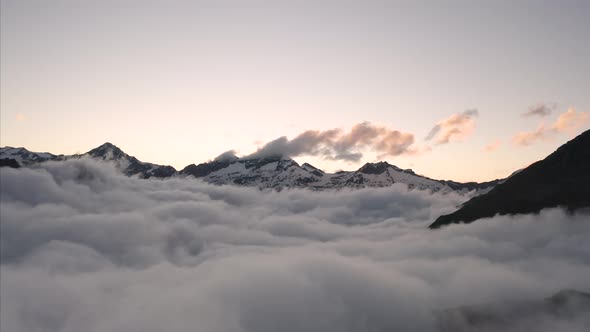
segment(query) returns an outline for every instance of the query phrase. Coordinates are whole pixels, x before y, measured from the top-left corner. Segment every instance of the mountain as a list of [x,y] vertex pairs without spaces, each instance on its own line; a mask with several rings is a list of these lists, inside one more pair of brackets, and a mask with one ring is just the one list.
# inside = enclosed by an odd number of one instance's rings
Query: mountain
[[342,171],[334,173],[327,173],[307,163],[300,165],[292,159],[280,156],[254,157],[239,158],[229,151],[206,163],[192,164],[177,172],[173,167],[153,164],[140,161],[136,158],[127,154],[111,143],[106,143],[84,154],[69,155],[69,156],[30,152],[24,148],[0,147],[0,159],[6,159],[5,166],[31,166],[40,162],[65,160],[85,157],[113,162],[118,169],[128,176],[137,176],[141,178],[148,178],[152,177],[163,178],[175,176],[194,177],[211,184],[249,186],[262,189],[305,188],[317,190],[374,187],[388,187],[395,183],[403,183],[411,189],[429,190],[433,192],[456,192],[462,194],[473,192],[481,194],[491,190],[500,180],[481,183],[472,182],[466,183],[432,179],[416,174],[412,170],[399,168],[386,162],[368,163],[355,171]]
[[233,184],[277,189],[288,188],[307,188],[316,190],[373,187],[387,187],[395,183],[402,183],[414,188],[436,192],[452,192],[466,193],[471,191],[484,192],[489,190],[499,182],[499,180],[483,183],[461,183],[457,182],[431,179],[417,174],[410,170],[401,169],[386,162],[368,163],[356,171],[342,171],[334,173],[327,173],[307,163],[300,165],[292,159],[279,156],[274,156],[259,158],[234,158],[213,161],[196,165],[189,165],[179,172],[181,175],[198,177],[206,182],[216,184]]
[[448,215],[440,216],[429,228],[437,228],[447,224],[463,222],[468,223],[481,218],[492,217],[497,214],[518,214],[535,213],[544,208],[563,207],[570,211],[590,206],[590,129],[563,145],[543,160],[537,162],[524,169],[514,173],[502,183],[498,185],[486,194],[475,197],[467,202],[458,210]]
[[84,154],[64,155],[56,155],[44,152],[32,152],[24,148],[4,147],[0,148],[0,160],[4,160],[0,165],[13,167],[28,166],[47,161],[59,161],[86,157],[113,162],[126,176],[137,176],[141,178],[148,178],[152,177],[163,178],[172,176],[176,174],[176,170],[172,167],[153,164],[139,161],[138,159],[125,153],[113,144],[108,142]]
[[46,161],[51,160],[56,160],[64,156],[60,154],[60,156],[45,152],[32,152],[22,147],[18,148],[8,147],[2,147],[0,150],[0,159],[7,160],[5,163],[11,163],[12,165],[27,166],[37,163]]
[[176,174],[176,169],[171,166],[165,165],[158,165],[139,161],[138,159],[125,153],[113,144],[108,142],[94,149],[93,149],[81,156],[87,156],[100,160],[111,161],[128,176],[138,176],[142,178],[151,178],[149,177],[163,178],[170,177]]

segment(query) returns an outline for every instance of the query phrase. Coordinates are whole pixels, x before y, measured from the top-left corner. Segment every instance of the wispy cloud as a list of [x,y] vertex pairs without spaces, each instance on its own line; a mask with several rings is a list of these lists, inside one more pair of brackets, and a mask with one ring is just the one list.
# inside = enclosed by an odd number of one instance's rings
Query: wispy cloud
[[353,126],[348,133],[339,128],[322,131],[316,130],[307,130],[291,140],[284,136],[267,143],[249,157],[282,156],[294,157],[301,155],[309,155],[318,156],[332,160],[359,161],[363,155],[362,150],[367,149],[372,150],[383,156],[395,156],[415,152],[410,148],[414,142],[414,135],[385,127],[374,125],[368,122],[363,122]]
[[475,127],[475,117],[477,117],[479,113],[476,109],[470,109],[461,113],[457,113],[442,121],[433,127],[425,139],[428,140],[434,139],[436,144],[446,144],[453,141],[459,141],[469,136]]
[[527,111],[522,114],[523,117],[527,117],[538,116],[543,117],[551,115],[551,113],[555,110],[557,106],[556,103],[540,103],[530,107]]
[[496,150],[501,146],[502,142],[500,139],[494,140],[496,141],[491,142],[484,147],[484,151],[488,152],[492,152]]
[[552,125],[546,127],[545,123],[541,123],[536,130],[520,132],[513,136],[512,141],[515,145],[526,146],[536,143],[536,142],[551,138],[554,135],[558,133],[566,133],[571,135],[575,134],[578,130],[587,126],[590,119],[590,113],[586,112],[579,112],[571,106],[567,111],[561,114]]

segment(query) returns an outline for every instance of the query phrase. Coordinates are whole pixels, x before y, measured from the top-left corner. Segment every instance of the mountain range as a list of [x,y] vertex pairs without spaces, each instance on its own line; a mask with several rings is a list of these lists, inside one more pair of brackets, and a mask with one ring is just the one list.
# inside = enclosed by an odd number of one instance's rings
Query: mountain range
[[24,148],[0,147],[0,165],[12,167],[30,167],[42,162],[57,161],[80,158],[90,158],[111,162],[126,175],[144,178],[194,177],[208,183],[219,185],[235,185],[280,190],[284,188],[304,188],[316,190],[375,187],[388,187],[395,183],[403,183],[411,189],[429,190],[433,192],[456,192],[460,194],[472,193],[479,194],[485,193],[502,181],[500,180],[480,183],[474,182],[465,183],[443,180],[436,180],[417,174],[410,169],[403,169],[385,162],[368,163],[355,171],[341,171],[334,173],[328,173],[307,163],[300,165],[293,159],[281,156],[275,156],[255,158],[247,157],[239,158],[234,155],[226,153],[208,162],[189,165],[179,171],[170,166],[143,162],[129,155],[111,143],[106,143],[83,154],[67,155],[57,155],[49,153],[32,152]]

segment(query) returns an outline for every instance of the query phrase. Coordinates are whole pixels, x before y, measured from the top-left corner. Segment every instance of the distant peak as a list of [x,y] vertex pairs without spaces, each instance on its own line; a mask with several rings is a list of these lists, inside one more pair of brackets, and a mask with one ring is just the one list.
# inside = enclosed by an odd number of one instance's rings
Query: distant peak
[[89,151],[88,154],[94,157],[99,157],[99,156],[107,159],[111,159],[120,157],[126,155],[122,150],[113,144],[109,142],[107,142]]
[[104,143],[98,147],[96,148],[117,148],[118,150],[118,147],[113,144],[109,142],[106,142]]
[[366,174],[380,174],[386,171],[387,169],[388,168],[392,166],[388,162],[382,161],[381,162],[371,163],[367,163],[361,167],[358,171],[358,172]]

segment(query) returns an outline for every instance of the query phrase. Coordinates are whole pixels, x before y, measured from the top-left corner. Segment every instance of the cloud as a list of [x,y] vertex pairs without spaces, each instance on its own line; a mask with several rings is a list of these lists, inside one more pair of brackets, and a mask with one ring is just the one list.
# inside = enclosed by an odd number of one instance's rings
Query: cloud
[[307,130],[291,140],[284,136],[267,143],[248,157],[252,158],[257,157],[280,156],[293,157],[304,155],[320,156],[330,160],[343,160],[357,162],[363,157],[362,150],[369,149],[377,152],[382,156],[396,156],[413,152],[411,147],[414,142],[414,135],[385,127],[373,125],[367,121],[353,126],[349,132],[345,132],[341,129],[334,129],[322,131],[314,130]]
[[560,115],[556,121],[552,126],[552,129],[557,132],[563,132],[571,134],[575,133],[578,129],[583,128],[587,126],[590,119],[590,113],[586,112],[578,112],[574,107],[570,107],[566,112]]
[[[444,195],[412,190],[397,184],[392,187],[333,192],[313,192],[302,190],[267,192],[249,188],[209,185],[193,179],[143,180],[121,176],[110,165],[83,159],[59,163],[47,162],[34,169],[0,169],[0,246],[1,330],[18,332],[41,331],[192,331],[196,329],[210,331],[445,331],[444,326],[459,326],[465,330],[488,331],[494,328],[474,326],[459,313],[445,314],[446,309],[490,303],[505,306],[525,300],[537,301],[564,288],[590,291],[590,226],[587,215],[566,213],[558,209],[545,210],[537,215],[492,218],[467,225],[453,225],[434,232],[425,227],[440,214],[452,211],[466,198],[453,194]],[[545,313],[526,308],[519,310],[519,319],[501,322],[503,331],[536,330],[587,331],[588,313],[574,305],[563,312]]]
[[500,139],[496,139],[488,144],[484,147],[484,151],[488,152],[492,152],[496,150],[501,146],[502,142]]
[[428,141],[434,138],[436,144],[446,144],[450,142],[462,140],[470,135],[475,127],[475,117],[477,117],[479,113],[476,109],[470,109],[461,113],[457,113],[442,121],[433,127],[425,139]]
[[546,128],[544,124],[540,124],[536,130],[528,132],[520,132],[513,136],[512,141],[515,145],[526,146],[530,145],[538,141],[546,139],[549,133]]
[[527,111],[522,114],[523,117],[539,116],[542,117],[548,116],[556,109],[557,105],[554,103],[540,103],[530,107]]
[[586,112],[579,112],[574,109],[576,108],[569,108],[566,112],[562,113],[552,125],[548,127],[543,123],[540,124],[536,130],[520,132],[513,136],[512,140],[515,145],[526,146],[536,143],[536,142],[548,139],[559,133],[567,133],[571,135],[575,135],[579,129],[586,127],[590,119],[590,113]]
[[27,116],[25,114],[21,113],[16,113],[15,118],[16,120],[20,122],[25,121],[27,120]]

